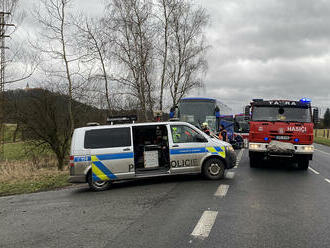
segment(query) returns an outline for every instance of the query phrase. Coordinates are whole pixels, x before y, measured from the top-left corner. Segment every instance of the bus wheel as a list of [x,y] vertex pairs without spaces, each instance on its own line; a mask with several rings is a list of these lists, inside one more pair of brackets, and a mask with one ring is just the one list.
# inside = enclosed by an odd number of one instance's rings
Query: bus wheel
[[109,189],[110,185],[111,185],[110,181],[93,181],[92,178],[92,174],[90,171],[88,174],[88,183],[91,190],[96,191],[103,191]]
[[224,177],[225,170],[225,166],[223,162],[219,159],[213,158],[206,161],[203,167],[203,175],[207,178],[213,180],[215,180],[220,179]]

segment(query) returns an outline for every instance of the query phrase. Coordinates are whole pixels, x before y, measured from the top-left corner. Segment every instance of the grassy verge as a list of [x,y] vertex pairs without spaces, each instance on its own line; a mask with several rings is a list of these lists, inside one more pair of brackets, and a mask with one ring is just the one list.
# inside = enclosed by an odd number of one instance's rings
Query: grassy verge
[[67,181],[69,173],[67,166],[64,171],[59,171],[57,168],[57,162],[54,156],[46,156],[37,159],[37,160],[32,159],[24,160],[15,160],[13,161],[7,160],[0,163],[0,196],[16,194],[29,193],[53,189],[60,188],[70,185]]
[[33,145],[26,142],[17,142],[15,143],[6,143],[4,146],[4,159],[9,161],[16,160],[25,160],[29,159],[29,160],[47,156],[51,155],[51,152],[48,147],[44,146],[41,146],[37,148],[33,146]]
[[52,175],[40,175],[33,178],[29,178],[25,179],[12,181],[8,182],[0,182],[0,196],[3,196],[17,194],[29,193],[47,190],[53,189],[60,188],[70,185],[67,181],[68,177],[68,172],[63,172],[61,173],[55,173]]
[[314,137],[314,142],[320,144],[327,145],[325,146],[330,146],[330,139],[319,137]]

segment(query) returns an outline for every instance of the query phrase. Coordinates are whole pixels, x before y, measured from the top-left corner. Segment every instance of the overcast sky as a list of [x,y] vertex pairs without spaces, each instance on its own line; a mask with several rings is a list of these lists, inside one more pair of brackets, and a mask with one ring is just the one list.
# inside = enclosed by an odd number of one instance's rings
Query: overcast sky
[[[313,104],[323,108],[330,105],[330,0],[198,0],[209,13],[211,22],[206,31],[206,37],[210,47],[207,58],[209,67],[205,81],[205,90],[200,90],[199,94],[218,98],[238,112],[242,111],[244,105],[248,104],[252,98],[279,99],[299,99],[303,97],[309,97],[313,100]],[[92,15],[96,15],[102,11],[102,0],[76,0],[78,9],[88,12]],[[22,0],[21,7],[28,10],[31,5],[31,0]],[[33,25],[28,19],[21,29],[32,29]]]

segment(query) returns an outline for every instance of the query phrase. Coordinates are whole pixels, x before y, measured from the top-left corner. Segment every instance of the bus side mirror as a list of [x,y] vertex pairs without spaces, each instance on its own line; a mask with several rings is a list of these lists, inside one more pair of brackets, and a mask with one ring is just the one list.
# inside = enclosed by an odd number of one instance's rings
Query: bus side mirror
[[244,120],[248,121],[249,119],[250,121],[250,107],[248,104],[245,108],[244,115]]
[[318,108],[314,108],[313,111],[313,122],[315,125],[319,123],[319,112]]

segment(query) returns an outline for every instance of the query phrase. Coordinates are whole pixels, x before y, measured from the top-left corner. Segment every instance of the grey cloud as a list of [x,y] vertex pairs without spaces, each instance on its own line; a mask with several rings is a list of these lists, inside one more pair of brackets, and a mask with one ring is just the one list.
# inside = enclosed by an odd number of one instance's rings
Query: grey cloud
[[227,105],[232,105],[235,111],[241,111],[243,105],[247,104],[252,98],[260,98],[297,99],[307,96],[313,99],[314,104],[324,107],[330,105],[330,53],[329,49],[330,39],[330,2],[325,0],[271,0],[267,1],[257,0],[213,0],[200,2],[210,13],[212,22],[206,34],[212,47],[208,54],[209,70],[205,83],[207,93],[223,100]]

